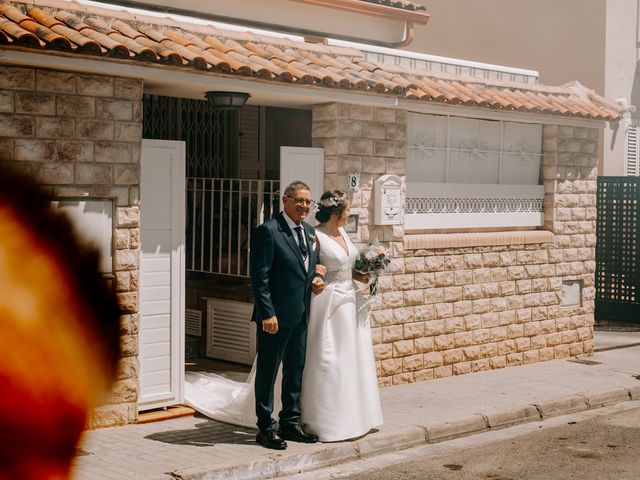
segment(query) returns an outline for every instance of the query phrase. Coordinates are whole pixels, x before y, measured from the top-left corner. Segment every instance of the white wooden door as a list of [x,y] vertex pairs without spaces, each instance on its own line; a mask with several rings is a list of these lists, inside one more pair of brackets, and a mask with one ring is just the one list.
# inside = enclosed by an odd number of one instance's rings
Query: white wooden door
[[310,188],[312,198],[317,201],[320,197],[324,190],[324,150],[320,148],[290,147],[281,147],[280,152],[280,188],[282,193],[288,184],[296,180],[300,180],[307,184]]
[[173,405],[182,402],[184,374],[184,304],[185,184],[185,143],[176,141],[143,140],[141,154],[140,216],[141,238],[140,280],[139,284],[140,300],[139,356],[140,362],[140,391],[138,410],[144,410]]

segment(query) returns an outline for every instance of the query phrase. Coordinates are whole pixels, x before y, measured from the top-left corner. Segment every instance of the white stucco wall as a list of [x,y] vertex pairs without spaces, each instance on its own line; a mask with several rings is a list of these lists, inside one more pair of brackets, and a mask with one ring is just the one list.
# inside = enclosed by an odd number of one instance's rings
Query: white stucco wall
[[[638,57],[638,0],[606,0],[606,29],[604,83],[604,95],[610,99],[626,98],[632,105],[640,106],[640,83],[636,76]],[[628,114],[628,119],[616,125],[609,125],[604,130],[602,174],[609,176],[624,175],[625,141],[625,130],[630,118],[640,119],[640,115],[636,112]]]
[[[426,27],[416,27],[414,42],[406,49],[438,55],[539,70],[541,83],[553,85],[576,80],[612,100],[623,98],[640,107],[640,81],[635,78],[638,60],[639,18],[638,7],[640,0],[538,0],[534,2],[527,0],[484,0],[480,1],[456,0],[418,0],[426,5],[431,18]],[[619,125],[608,125],[601,134],[599,175],[624,175],[626,123],[621,121]],[[628,114],[629,119],[640,119],[640,112]]]
[[[602,93],[605,84],[602,74],[604,66],[604,26],[605,0],[484,0],[480,1],[458,0],[417,0],[425,5],[431,16],[428,25],[415,27],[415,41],[406,49],[458,58],[538,70],[541,76],[541,82],[547,84],[560,84],[573,80],[578,80]],[[619,0],[636,5],[636,0]]]

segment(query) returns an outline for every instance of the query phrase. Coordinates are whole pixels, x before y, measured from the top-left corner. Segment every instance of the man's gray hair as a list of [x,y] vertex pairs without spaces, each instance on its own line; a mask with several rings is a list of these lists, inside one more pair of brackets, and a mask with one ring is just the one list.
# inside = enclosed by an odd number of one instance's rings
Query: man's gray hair
[[292,182],[288,185],[284,191],[283,195],[288,196],[290,196],[295,192],[299,190],[305,190],[310,191],[310,189],[308,185],[301,181],[297,180]]

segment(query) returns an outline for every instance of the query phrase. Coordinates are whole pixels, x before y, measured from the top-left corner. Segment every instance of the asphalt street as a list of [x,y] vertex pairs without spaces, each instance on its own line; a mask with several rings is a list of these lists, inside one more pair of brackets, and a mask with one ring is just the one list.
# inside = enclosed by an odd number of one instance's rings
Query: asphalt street
[[543,423],[529,424],[458,440],[419,447],[358,463],[350,466],[344,465],[328,469],[290,478],[300,480],[308,478],[321,479],[375,480],[540,480],[560,479],[565,480],[635,480],[640,478],[640,402],[630,402],[620,405],[556,418]]

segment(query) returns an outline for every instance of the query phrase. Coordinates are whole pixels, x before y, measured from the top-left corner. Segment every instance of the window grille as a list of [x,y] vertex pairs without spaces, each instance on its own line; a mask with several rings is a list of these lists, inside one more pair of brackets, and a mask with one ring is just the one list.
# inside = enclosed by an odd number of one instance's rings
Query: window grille
[[540,171],[542,155],[542,125],[425,114],[409,113],[408,118],[407,141],[407,181],[405,211],[405,228],[412,230],[429,229],[519,227],[537,227],[543,224],[543,210],[544,188],[540,183]]
[[143,137],[148,139],[179,140],[186,141],[187,177],[217,178],[233,176],[237,160],[237,112],[216,110],[205,100],[188,99],[144,94],[143,99]]

